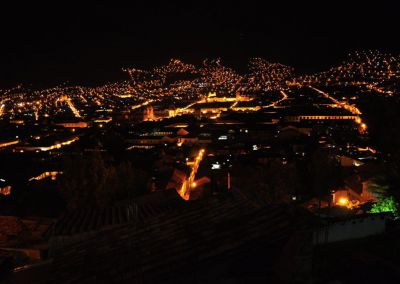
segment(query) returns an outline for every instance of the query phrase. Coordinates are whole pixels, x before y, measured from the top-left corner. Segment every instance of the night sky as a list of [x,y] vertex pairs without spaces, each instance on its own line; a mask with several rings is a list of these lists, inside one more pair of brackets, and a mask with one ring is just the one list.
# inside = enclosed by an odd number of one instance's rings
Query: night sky
[[192,63],[199,63],[204,57],[221,57],[225,64],[243,70],[249,57],[258,56],[294,66],[297,72],[312,72],[322,70],[342,60],[348,52],[357,49],[378,49],[400,54],[398,9],[393,1],[381,1],[371,4],[364,1],[358,5],[340,4],[336,1],[322,1],[319,5],[302,2],[266,6],[264,1],[219,2],[213,1],[188,1],[184,2],[162,1],[133,1],[129,4],[109,1],[113,4],[74,5],[70,2],[53,1],[53,5],[15,3],[0,10],[1,47],[0,60],[0,87],[8,87],[18,83],[30,84],[40,87],[67,81],[88,85],[123,79],[121,67],[146,67],[165,63],[173,56]]

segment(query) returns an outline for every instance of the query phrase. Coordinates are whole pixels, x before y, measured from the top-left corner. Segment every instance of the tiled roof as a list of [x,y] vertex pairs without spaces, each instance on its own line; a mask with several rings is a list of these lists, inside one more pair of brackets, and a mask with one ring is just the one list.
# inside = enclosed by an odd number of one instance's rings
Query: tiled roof
[[67,213],[57,221],[51,231],[51,236],[65,236],[84,233],[88,232],[92,232],[104,229],[108,227],[115,226],[131,222],[139,223],[153,217],[176,209],[182,201],[175,191],[166,191],[164,192],[156,192],[143,197],[138,198],[132,201],[124,202],[116,206],[104,208],[96,208],[82,209]]
[[[137,283],[191,283],[199,278],[206,277],[208,269],[215,270],[207,279],[230,278],[239,272],[232,268],[233,262],[240,263],[251,270],[258,268],[257,276],[264,277],[272,264],[267,264],[267,259],[279,256],[279,249],[291,236],[296,229],[307,225],[308,219],[286,206],[263,206],[239,194],[233,193],[226,196],[191,202],[175,211],[168,214],[160,215],[142,223],[128,223],[99,232],[77,243],[53,248],[54,261],[49,268],[50,272],[35,279],[35,283],[118,283],[122,282]],[[242,271],[242,276],[249,280],[252,275]]]

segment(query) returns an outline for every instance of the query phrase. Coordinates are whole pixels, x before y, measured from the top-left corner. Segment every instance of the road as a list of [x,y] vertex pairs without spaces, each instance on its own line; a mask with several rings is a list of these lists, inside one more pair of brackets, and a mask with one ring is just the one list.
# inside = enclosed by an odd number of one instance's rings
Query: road
[[66,102],[68,106],[71,110],[76,118],[82,118],[82,117],[79,112],[74,105],[69,97],[65,95],[66,96],[63,96],[56,100],[56,102],[58,101],[62,102]]
[[280,103],[286,100],[287,98],[288,100],[288,98],[287,94],[283,91],[280,91],[282,97],[281,98],[266,106],[263,107],[265,108],[274,107],[278,105]]
[[82,117],[79,112],[74,105],[69,97],[68,97],[66,101],[69,107],[73,113],[75,117],[80,118]]
[[205,151],[204,149],[201,149],[195,159],[192,165],[191,166],[191,171],[189,176],[185,182],[183,183],[181,188],[178,192],[181,197],[185,200],[189,200],[191,191],[193,189],[196,187],[195,178],[200,164],[203,158]]
[[340,107],[347,110],[353,114],[358,116],[357,117],[355,121],[359,126],[358,128],[360,133],[362,134],[366,132],[367,126],[362,120],[360,116],[362,113],[358,108],[357,106],[348,104],[347,102],[343,101],[339,101],[332,97],[327,93],[314,87],[310,86],[309,87],[317,92],[330,100],[339,107]]
[[140,108],[140,107],[148,105],[152,102],[154,101],[151,99],[148,100],[140,104],[134,105],[130,108],[133,110]]
[[0,117],[4,114],[5,106],[3,103],[3,102],[4,101],[0,102]]
[[312,89],[319,93],[325,97],[329,99],[333,102],[340,107],[345,109],[349,111],[353,114],[357,115],[361,115],[362,114],[361,112],[356,106],[348,104],[348,103],[343,101],[339,101],[329,95],[328,93],[324,92],[323,91],[311,86],[308,86]]

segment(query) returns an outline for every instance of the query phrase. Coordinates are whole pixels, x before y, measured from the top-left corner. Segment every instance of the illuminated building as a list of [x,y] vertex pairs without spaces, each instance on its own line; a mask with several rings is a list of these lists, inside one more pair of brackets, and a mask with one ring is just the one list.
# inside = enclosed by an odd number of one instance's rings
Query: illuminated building
[[286,116],[285,119],[286,121],[291,122],[298,122],[310,120],[353,120],[355,121],[358,117],[354,115],[297,115],[295,116]]
[[34,180],[38,181],[42,180],[46,178],[51,178],[51,180],[56,180],[57,176],[61,174],[63,174],[63,172],[57,171],[53,171],[49,172],[45,172],[37,176],[30,178],[29,181],[33,181]]
[[149,106],[145,108],[143,114],[143,121],[149,121],[154,120],[155,116],[154,118],[154,110],[152,106]]
[[10,185],[6,185],[8,186],[0,187],[0,195],[2,195],[6,196],[11,194],[11,187]]
[[87,122],[79,121],[77,122],[66,122],[56,123],[55,125],[61,126],[67,128],[86,128],[88,127],[88,123]]

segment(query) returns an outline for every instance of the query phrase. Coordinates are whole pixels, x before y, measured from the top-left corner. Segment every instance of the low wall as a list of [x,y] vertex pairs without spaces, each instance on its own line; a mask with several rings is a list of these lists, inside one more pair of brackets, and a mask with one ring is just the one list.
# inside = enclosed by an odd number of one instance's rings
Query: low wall
[[328,223],[319,228],[314,230],[313,239],[313,244],[323,244],[354,239],[363,238],[384,233],[386,229],[386,220],[388,216],[384,214],[367,214],[369,215],[357,216],[352,218],[341,220],[328,221]]

